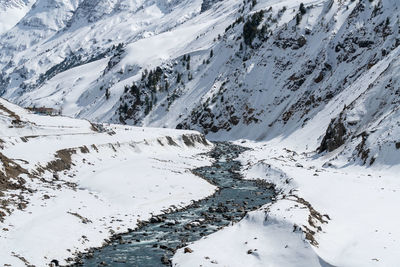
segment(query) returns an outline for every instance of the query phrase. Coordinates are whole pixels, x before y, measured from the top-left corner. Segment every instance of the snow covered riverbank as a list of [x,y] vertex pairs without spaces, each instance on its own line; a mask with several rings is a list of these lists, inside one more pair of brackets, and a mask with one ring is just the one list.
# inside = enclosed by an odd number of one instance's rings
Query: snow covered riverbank
[[400,243],[399,215],[396,211],[396,203],[400,203],[400,182],[398,178],[399,167],[378,164],[373,167],[351,166],[337,159],[330,164],[326,162],[336,154],[329,154],[317,158],[311,153],[298,153],[288,149],[291,145],[283,140],[273,140],[267,143],[247,143],[240,144],[254,148],[242,154],[241,161],[244,166],[243,175],[249,179],[262,179],[274,184],[280,193],[275,201],[254,212],[249,213],[241,222],[189,245],[194,252],[186,255],[181,249],[174,258],[175,266],[193,266],[193,264],[205,266],[241,266],[245,263],[250,266],[396,266],[400,261],[398,254]]
[[[2,264],[14,266],[36,265],[43,266],[56,259],[61,264],[66,263],[65,259],[72,259],[77,252],[102,245],[107,238],[116,233],[125,232],[130,228],[134,228],[140,220],[147,220],[154,214],[160,214],[172,207],[177,208],[189,205],[192,201],[206,197],[215,191],[215,187],[191,173],[190,169],[210,164],[210,159],[200,153],[210,150],[213,146],[198,132],[129,127],[112,125],[106,126],[103,132],[96,129],[87,121],[58,117],[45,117],[32,114],[0,99],[1,148],[2,162],[1,174],[9,181],[21,179],[18,187],[2,191],[2,221],[0,225],[0,258]],[[6,166],[23,170],[15,178]]]
[[309,242],[314,244],[313,249],[317,254],[327,262],[335,266],[397,266],[400,260],[397,252],[400,248],[400,231],[398,227],[399,216],[396,210],[396,205],[400,200],[399,190],[400,184],[398,177],[399,165],[392,166],[378,163],[372,167],[350,165],[342,158],[328,162],[328,160],[335,157],[340,151],[318,157],[305,153],[299,154],[286,149],[283,145],[275,142],[261,146],[257,144],[255,150],[243,156],[243,160],[247,163],[248,167],[244,172],[248,178],[261,178],[269,180],[277,185],[283,191],[276,203],[268,207],[270,217],[294,224],[302,228],[306,238]]

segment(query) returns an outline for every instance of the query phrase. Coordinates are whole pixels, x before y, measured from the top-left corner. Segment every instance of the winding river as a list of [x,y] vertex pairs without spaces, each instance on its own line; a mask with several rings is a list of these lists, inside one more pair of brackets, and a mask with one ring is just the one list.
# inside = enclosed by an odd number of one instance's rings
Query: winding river
[[136,230],[116,237],[107,246],[93,251],[84,255],[79,265],[88,266],[133,266],[146,267],[167,266],[171,264],[170,260],[177,249],[185,246],[190,242],[195,241],[243,218],[246,212],[256,209],[270,201],[273,191],[269,186],[259,181],[243,180],[239,172],[241,166],[240,162],[235,160],[246,148],[226,142],[217,142],[214,149],[208,154],[215,159],[214,165],[198,168],[192,171],[220,188],[215,194],[207,198],[196,202],[188,208],[172,213],[154,217],[149,222],[142,225]]

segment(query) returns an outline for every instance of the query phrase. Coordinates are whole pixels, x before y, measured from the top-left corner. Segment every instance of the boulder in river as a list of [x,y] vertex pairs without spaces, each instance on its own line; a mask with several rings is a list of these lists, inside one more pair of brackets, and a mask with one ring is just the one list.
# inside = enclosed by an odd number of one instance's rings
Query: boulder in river
[[164,254],[161,258],[161,263],[165,265],[169,265],[170,263],[170,262],[169,258],[165,255]]

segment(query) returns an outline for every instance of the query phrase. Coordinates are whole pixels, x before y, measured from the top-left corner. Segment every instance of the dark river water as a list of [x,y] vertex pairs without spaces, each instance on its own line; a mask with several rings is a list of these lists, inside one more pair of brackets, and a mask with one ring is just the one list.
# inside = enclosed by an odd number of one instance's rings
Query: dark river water
[[83,255],[79,265],[88,266],[132,266],[145,267],[168,266],[172,257],[177,249],[183,247],[188,243],[199,239],[243,218],[246,212],[256,209],[270,201],[273,191],[268,185],[258,181],[243,180],[238,172],[241,167],[240,162],[235,160],[246,148],[224,142],[217,142],[209,155],[216,160],[212,166],[196,168],[193,172],[220,188],[213,196],[197,202],[183,210],[155,217],[151,221],[140,226],[137,230],[115,237],[111,243],[104,247]]

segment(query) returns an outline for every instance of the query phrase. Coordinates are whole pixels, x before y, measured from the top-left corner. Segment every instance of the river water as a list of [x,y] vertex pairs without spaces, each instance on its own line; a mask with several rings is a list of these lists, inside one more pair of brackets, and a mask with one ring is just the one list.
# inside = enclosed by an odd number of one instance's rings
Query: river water
[[155,217],[148,223],[144,224],[136,230],[116,237],[111,243],[104,247],[84,255],[80,265],[89,266],[132,266],[145,267],[168,266],[175,251],[188,243],[199,239],[243,218],[246,212],[253,210],[269,202],[273,194],[273,190],[267,185],[259,181],[243,180],[238,172],[242,165],[234,159],[246,149],[240,146],[225,142],[217,142],[213,150],[208,154],[216,160],[212,166],[201,167],[192,171],[220,188],[213,196],[197,202],[186,209]]

